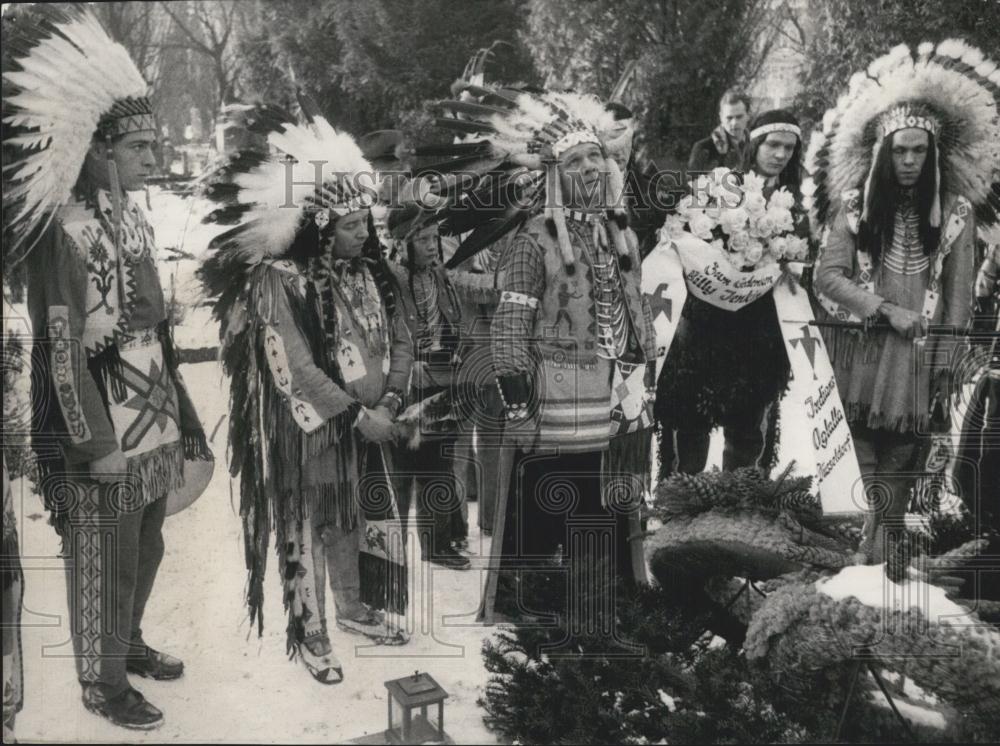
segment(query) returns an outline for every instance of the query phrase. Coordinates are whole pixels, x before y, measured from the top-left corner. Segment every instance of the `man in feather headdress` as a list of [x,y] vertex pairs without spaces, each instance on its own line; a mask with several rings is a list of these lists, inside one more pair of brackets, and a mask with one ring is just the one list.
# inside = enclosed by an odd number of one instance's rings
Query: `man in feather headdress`
[[28,305],[36,340],[32,350],[33,447],[37,456],[44,499],[66,551],[71,633],[85,707],[118,725],[143,730],[162,723],[163,714],[132,687],[126,673],[171,680],[183,675],[182,661],[147,646],[140,626],[164,550],[162,532],[167,492],[184,484],[185,458],[210,457],[202,428],[180,377],[170,340],[152,229],[128,191],[141,189],[154,168],[155,123],[145,83],[123,47],[113,42],[89,12],[39,10],[40,16],[15,31],[23,54],[14,55],[4,73],[5,143],[14,155],[4,197],[14,202],[5,224],[15,252],[28,251]]
[[326,622],[325,591],[327,576],[334,595],[337,628],[386,644],[404,644],[406,635],[387,621],[384,610],[403,611],[407,581],[399,552],[402,538],[392,532],[393,510],[385,446],[394,433],[393,420],[403,403],[413,354],[399,289],[382,255],[370,213],[376,192],[371,166],[351,136],[335,131],[321,115],[301,125],[275,106],[231,107],[228,116],[238,125],[266,136],[269,150],[244,150],[231,154],[208,188],[208,196],[226,203],[207,218],[224,224],[242,218],[241,224],[212,241],[216,250],[199,272],[211,296],[219,296],[214,312],[222,323],[223,365],[231,377],[231,473],[241,475],[241,509],[250,577],[248,595],[251,618],[262,624],[263,583],[272,519],[288,617],[288,649],[320,684],[335,684],[343,680],[343,668],[333,652]]
[[[456,162],[482,170],[484,176],[446,213],[451,231],[472,230],[450,262],[455,265],[516,229],[500,260],[495,280],[500,297],[491,328],[493,373],[505,407],[505,446],[516,450],[510,488],[500,495],[494,528],[494,552],[515,582],[524,568],[552,561],[563,566],[606,602],[615,575],[630,580],[642,575],[641,551],[637,553],[637,506],[648,471],[652,379],[655,345],[649,309],[639,289],[639,253],[634,233],[627,227],[622,174],[606,146],[622,130],[614,112],[594,96],[469,85],[476,102],[448,101],[442,107],[466,115],[465,121],[439,120],[440,124],[480,135],[479,141],[455,146]],[[603,536],[599,550],[587,549],[572,535],[574,523]],[[495,564],[486,587],[485,617],[492,616],[497,576]],[[491,205],[477,223],[474,203]],[[513,605],[503,611],[519,613]]]
[[833,319],[865,321],[872,327],[865,333],[836,329],[824,330],[873,511],[866,524],[863,547],[874,562],[882,561],[885,545],[882,517],[898,522],[907,510],[910,487],[923,466],[918,461],[920,435],[948,429],[950,374],[946,341],[937,336],[914,345],[932,323],[963,329],[971,318],[976,222],[995,224],[1000,161],[998,111],[1000,72],[979,51],[953,39],[936,45],[923,43],[915,53],[902,44],[851,79],[849,91],[825,117],[823,132],[814,136],[808,166],[813,178],[812,198],[815,221],[825,232],[815,283],[819,301]]

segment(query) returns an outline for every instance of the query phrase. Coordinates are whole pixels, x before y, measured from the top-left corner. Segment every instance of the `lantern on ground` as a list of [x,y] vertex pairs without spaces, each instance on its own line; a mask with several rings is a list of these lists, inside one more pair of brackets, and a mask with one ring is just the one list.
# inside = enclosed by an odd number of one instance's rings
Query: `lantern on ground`
[[[413,675],[385,682],[387,691],[388,723],[386,734],[392,743],[406,744],[451,743],[451,739],[445,734],[443,718],[444,700],[450,695],[428,674],[415,671]],[[434,705],[438,706],[436,719],[432,721],[428,713]]]

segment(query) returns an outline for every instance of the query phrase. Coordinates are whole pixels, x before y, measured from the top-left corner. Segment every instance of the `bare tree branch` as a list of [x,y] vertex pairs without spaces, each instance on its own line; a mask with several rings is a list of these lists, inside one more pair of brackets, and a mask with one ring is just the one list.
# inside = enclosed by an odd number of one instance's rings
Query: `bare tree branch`
[[209,56],[213,56],[213,50],[205,44],[189,29],[185,23],[170,7],[168,2],[161,2],[160,5],[171,18],[179,29],[187,36],[190,41],[193,48]]

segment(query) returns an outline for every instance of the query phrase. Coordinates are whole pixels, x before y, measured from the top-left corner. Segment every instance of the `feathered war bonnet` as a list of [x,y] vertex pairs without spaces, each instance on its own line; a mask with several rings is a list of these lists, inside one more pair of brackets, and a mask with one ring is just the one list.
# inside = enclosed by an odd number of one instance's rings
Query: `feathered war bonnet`
[[322,240],[329,235],[337,218],[375,205],[378,185],[375,171],[352,136],[334,129],[323,116],[306,114],[308,122],[300,123],[287,111],[272,105],[232,105],[226,108],[224,127],[236,131],[243,138],[243,146],[222,157],[204,178],[203,195],[222,204],[205,218],[205,222],[239,225],[214,239],[214,247],[225,250],[232,257],[234,251],[245,264],[256,264],[265,258],[283,256],[295,245],[306,242],[311,253],[319,253]]
[[68,10],[39,4],[3,21],[12,29],[3,64],[4,149],[11,159],[4,167],[4,205],[8,213],[5,228],[10,233],[12,254],[27,246],[14,263],[24,258],[47,228],[59,208],[70,202],[88,151],[95,135],[108,143],[108,164],[116,234],[121,222],[121,191],[110,147],[112,140],[132,132],[156,130],[147,84],[124,47],[113,41],[90,11],[76,6]]
[[574,146],[593,142],[601,147],[608,175],[603,202],[609,208],[609,234],[625,270],[631,248],[627,236],[627,215],[623,204],[624,176],[609,152],[608,145],[631,133],[625,123],[596,96],[464,82],[462,100],[441,101],[440,107],[451,116],[436,119],[439,126],[464,135],[463,141],[450,146],[433,146],[415,149],[417,155],[448,155],[454,158],[420,170],[449,174],[472,174],[471,186],[466,188],[461,179],[444,180],[452,196],[443,231],[457,234],[472,231],[448,263],[453,268],[516,227],[539,209],[544,209],[548,230],[557,238],[564,265],[572,269],[575,259],[568,233],[558,166],[561,155]]
[[993,240],[1000,238],[997,222],[1000,200],[1000,69],[977,49],[958,39],[949,39],[935,45],[926,41],[913,52],[905,45],[899,45],[850,78],[848,90],[824,116],[822,130],[814,133],[806,159],[810,178],[803,190],[816,225],[827,225],[842,194],[863,184],[863,217],[870,209],[873,172],[879,153],[894,132],[910,127],[926,130],[935,141],[937,157],[935,166],[937,190],[930,218],[931,226],[941,226],[941,193],[959,194],[972,202],[979,224],[993,233]]

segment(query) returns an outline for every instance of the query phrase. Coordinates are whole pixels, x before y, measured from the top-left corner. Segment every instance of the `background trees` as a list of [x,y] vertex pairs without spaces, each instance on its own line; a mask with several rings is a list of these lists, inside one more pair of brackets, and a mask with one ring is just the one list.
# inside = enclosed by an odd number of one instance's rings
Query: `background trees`
[[912,47],[924,41],[939,41],[951,37],[959,37],[976,46],[996,62],[1000,56],[1000,42],[996,31],[1000,26],[1000,4],[991,0],[936,0],[932,2],[914,2],[910,0],[815,0],[810,3],[811,27],[804,53],[807,62],[797,103],[803,118],[817,120],[845,89],[850,76],[896,44],[907,43]]

